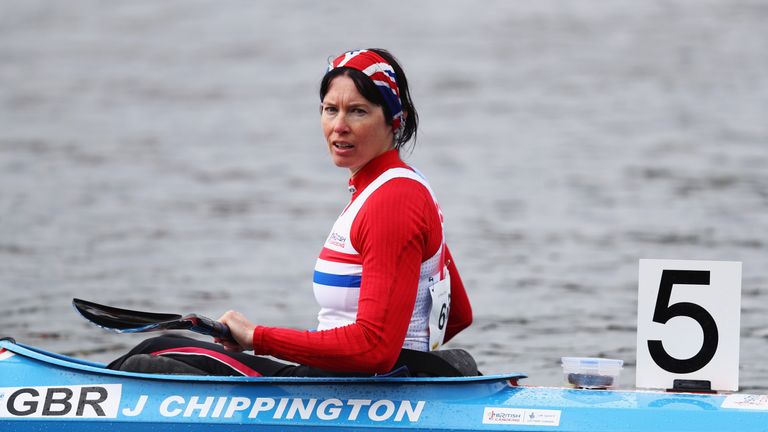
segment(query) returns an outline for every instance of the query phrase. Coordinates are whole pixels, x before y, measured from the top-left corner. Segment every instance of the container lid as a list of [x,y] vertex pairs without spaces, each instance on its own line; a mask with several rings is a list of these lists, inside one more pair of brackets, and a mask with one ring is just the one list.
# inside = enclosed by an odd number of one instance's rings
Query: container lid
[[586,367],[594,367],[599,366],[616,367],[621,368],[623,365],[623,360],[617,359],[612,359],[588,357],[562,357],[561,360],[564,365],[579,367],[579,366]]

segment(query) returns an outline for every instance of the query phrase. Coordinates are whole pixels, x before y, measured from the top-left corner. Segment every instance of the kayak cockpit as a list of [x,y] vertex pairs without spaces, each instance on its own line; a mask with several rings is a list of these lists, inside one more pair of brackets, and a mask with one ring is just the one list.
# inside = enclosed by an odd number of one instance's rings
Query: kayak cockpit
[[126,377],[156,380],[182,381],[223,382],[299,383],[309,384],[338,383],[422,383],[426,384],[447,383],[473,383],[505,381],[512,385],[517,385],[518,381],[528,376],[519,372],[481,376],[461,377],[410,377],[383,375],[367,377],[256,377],[234,376],[212,376],[157,374],[121,371],[108,369],[104,363],[93,362],[48,351],[16,342],[11,338],[0,339],[0,361],[4,352],[6,357],[20,356],[22,361],[38,363],[40,367],[61,369],[73,372],[98,374],[104,376]]

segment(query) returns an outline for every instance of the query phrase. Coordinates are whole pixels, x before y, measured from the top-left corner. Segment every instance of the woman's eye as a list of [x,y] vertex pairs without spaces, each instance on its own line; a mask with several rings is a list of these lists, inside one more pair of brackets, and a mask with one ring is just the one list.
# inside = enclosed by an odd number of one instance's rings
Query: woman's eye
[[336,107],[328,106],[324,106],[323,109],[323,113],[329,114],[333,114],[337,112],[337,108]]
[[361,108],[354,108],[350,111],[355,114],[362,115],[366,114],[367,112],[365,109]]

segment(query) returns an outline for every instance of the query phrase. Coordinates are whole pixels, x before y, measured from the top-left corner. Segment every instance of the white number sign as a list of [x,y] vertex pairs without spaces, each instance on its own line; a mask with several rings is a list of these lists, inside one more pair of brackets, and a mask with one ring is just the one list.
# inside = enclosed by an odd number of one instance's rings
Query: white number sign
[[639,268],[639,277],[636,386],[642,388],[672,388],[674,379],[710,381],[712,390],[738,391],[741,282],[741,263],[720,261],[657,260],[642,259]]

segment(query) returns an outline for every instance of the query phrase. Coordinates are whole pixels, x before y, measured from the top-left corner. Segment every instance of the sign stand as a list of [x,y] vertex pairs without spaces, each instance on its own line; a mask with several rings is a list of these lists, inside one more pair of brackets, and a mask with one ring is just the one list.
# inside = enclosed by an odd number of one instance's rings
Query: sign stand
[[673,386],[671,389],[667,389],[668,392],[700,393],[713,393],[711,394],[718,393],[711,388],[711,382],[708,380],[691,380],[675,379],[673,382]]

